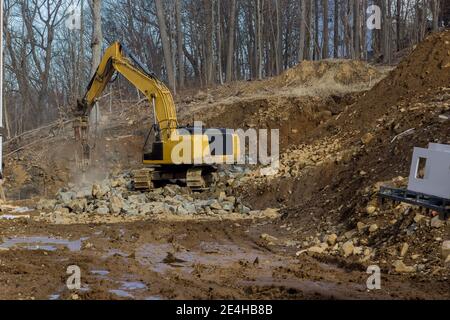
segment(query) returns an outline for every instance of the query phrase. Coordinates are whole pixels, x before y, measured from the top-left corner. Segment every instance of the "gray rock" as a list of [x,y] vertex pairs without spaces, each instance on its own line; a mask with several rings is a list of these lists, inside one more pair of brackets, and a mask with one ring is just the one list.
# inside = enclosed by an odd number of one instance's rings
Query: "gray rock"
[[187,210],[181,205],[177,207],[177,209],[176,213],[180,215],[187,215],[189,214],[188,210]]
[[137,208],[133,208],[129,207],[128,208],[124,208],[124,211],[126,215],[139,215],[140,212],[139,211]]
[[442,245],[441,252],[442,250],[442,256],[444,259],[448,259],[447,258],[450,254],[450,240],[446,241],[444,241]]
[[170,213],[170,209],[169,206],[162,202],[154,202],[153,205],[153,213],[157,214],[161,214]]
[[164,195],[173,197],[177,195],[176,188],[176,186],[169,186],[169,185],[164,187]]
[[98,208],[97,208],[95,212],[100,215],[106,215],[110,213],[108,207],[103,206]]
[[68,206],[72,211],[78,213],[84,213],[87,207],[87,201],[84,197],[83,199],[78,199],[72,200]]
[[37,209],[40,210],[52,210],[55,208],[56,204],[56,200],[41,199],[38,203],[37,205]]
[[153,207],[151,203],[144,203],[146,204],[142,204],[139,208],[139,211],[140,213],[145,215],[146,214],[151,214],[153,209]]
[[244,204],[240,204],[236,206],[237,210],[237,211],[243,214],[249,214],[251,212],[251,208],[248,207],[243,205]]
[[138,195],[132,195],[128,196],[128,201],[133,204],[142,204],[146,202],[147,198],[145,194],[140,194]]
[[437,216],[432,219],[431,220],[431,227],[436,228],[440,228],[444,226],[445,222],[441,220],[439,216]]
[[60,192],[57,197],[58,200],[64,204],[69,204],[72,200],[76,198],[76,194],[74,192],[70,191],[66,192]]
[[195,205],[191,203],[187,202],[186,201],[183,205],[183,206],[186,210],[188,213],[189,214],[193,215],[196,214],[197,211]]
[[225,210],[231,212],[234,210],[234,204],[229,202],[223,202],[222,205],[223,210]]
[[101,199],[109,192],[108,188],[104,187],[103,185],[95,184],[92,187],[91,193],[94,198],[97,199]]
[[209,204],[209,207],[214,210],[222,210],[222,206],[220,204],[217,200],[213,200],[212,203]]
[[92,194],[92,190],[88,187],[84,187],[77,191],[76,196],[77,199],[87,198],[91,198]]
[[124,205],[122,198],[121,198],[117,196],[113,196],[112,198],[111,196],[109,207],[110,212],[114,214],[118,214],[122,212],[121,211]]
[[237,204],[236,203],[236,198],[233,196],[229,196],[231,197],[226,197],[225,200],[226,201],[232,204],[233,205]]

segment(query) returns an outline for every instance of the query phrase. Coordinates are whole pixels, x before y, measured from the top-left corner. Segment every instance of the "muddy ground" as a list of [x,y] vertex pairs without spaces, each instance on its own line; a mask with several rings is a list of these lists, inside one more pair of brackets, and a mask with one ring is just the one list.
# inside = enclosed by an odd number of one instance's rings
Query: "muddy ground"
[[[380,204],[377,192],[383,184],[406,189],[413,147],[427,147],[429,142],[450,144],[450,31],[429,37],[392,71],[358,62],[346,61],[303,63],[280,76],[268,80],[225,85],[177,98],[181,124],[202,120],[209,126],[236,128],[280,129],[280,171],[273,176],[261,176],[259,168],[250,167],[243,175],[225,179],[218,192],[201,196],[213,201],[223,196],[232,197],[237,205],[226,212],[223,200],[213,211],[184,214],[171,214],[122,208],[120,214],[108,214],[112,191],[102,199],[92,200],[92,195],[57,203],[57,207],[38,210],[40,200],[54,200],[80,182],[80,177],[92,183],[140,167],[142,145],[153,119],[145,102],[118,103],[97,128],[92,168],[80,176],[78,168],[71,124],[50,130],[38,130],[6,143],[5,189],[9,202],[0,209],[0,299],[450,299],[450,267],[448,255],[450,223],[438,219],[437,213],[412,206],[395,203]],[[67,268],[73,265],[80,267],[82,288],[78,290],[67,290]],[[366,282],[370,275],[366,271],[372,264],[381,268],[381,290],[368,291]],[[255,216],[245,211],[276,211],[277,215]],[[129,192],[125,186],[119,195],[130,202]],[[171,203],[181,194],[173,194],[165,200]],[[100,202],[105,213],[97,217]],[[182,204],[192,208],[192,199]],[[90,204],[73,205],[72,200]],[[191,194],[183,194],[185,201]]]
[[[381,290],[368,291],[366,285],[368,274],[363,266],[307,256],[296,257],[294,249],[284,246],[269,246],[260,237],[261,233],[270,231],[273,235],[282,236],[283,230],[278,223],[268,220],[192,221],[141,221],[129,223],[75,225],[67,226],[43,224],[28,220],[0,222],[3,237],[16,239],[0,244],[0,248],[12,248],[7,251],[0,250],[0,299],[245,299],[450,299],[449,283],[445,280],[383,274]],[[70,276],[65,273],[70,265],[80,266],[82,289],[69,291],[65,283]]]

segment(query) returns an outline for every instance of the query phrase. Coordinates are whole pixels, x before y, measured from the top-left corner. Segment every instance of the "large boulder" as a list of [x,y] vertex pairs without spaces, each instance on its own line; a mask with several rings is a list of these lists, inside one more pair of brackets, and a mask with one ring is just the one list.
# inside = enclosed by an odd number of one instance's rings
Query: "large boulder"
[[121,198],[117,196],[112,196],[110,200],[109,209],[112,214],[120,214],[124,205],[122,198]]
[[197,213],[197,211],[196,206],[192,203],[188,202],[184,202],[182,206],[185,208],[188,213],[188,214],[193,215]]
[[87,200],[84,198],[81,199],[76,199],[71,201],[68,206],[73,212],[78,213],[84,213],[87,207]]
[[94,184],[92,187],[92,196],[96,199],[101,199],[105,196],[106,196],[110,189],[108,186],[99,184]]
[[342,253],[344,257],[348,257],[352,255],[353,255],[354,251],[354,245],[352,240],[348,241],[342,245]]
[[56,204],[56,200],[41,199],[38,203],[37,206],[37,210],[52,210],[55,208]]
[[72,192],[73,191],[64,192],[60,191],[57,196],[57,200],[61,202],[61,203],[65,205],[69,205],[72,200],[76,198],[76,193]]
[[444,241],[442,245],[442,256],[445,260],[450,254],[450,240],[446,241]]

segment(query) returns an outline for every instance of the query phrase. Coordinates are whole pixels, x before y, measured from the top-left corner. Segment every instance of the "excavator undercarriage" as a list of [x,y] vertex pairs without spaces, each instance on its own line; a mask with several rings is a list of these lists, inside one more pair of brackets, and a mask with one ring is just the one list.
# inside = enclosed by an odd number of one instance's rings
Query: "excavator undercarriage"
[[215,167],[210,167],[206,166],[196,167],[160,166],[162,167],[147,168],[133,171],[133,186],[135,190],[146,191],[150,190],[154,188],[173,183],[185,186],[196,192],[206,191],[213,187],[218,180],[218,176]]

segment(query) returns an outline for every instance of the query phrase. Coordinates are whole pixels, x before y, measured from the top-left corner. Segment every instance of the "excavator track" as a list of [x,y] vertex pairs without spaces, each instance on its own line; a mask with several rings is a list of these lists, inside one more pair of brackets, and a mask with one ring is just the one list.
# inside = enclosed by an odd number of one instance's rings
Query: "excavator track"
[[189,170],[188,171],[186,175],[186,184],[191,190],[196,191],[204,191],[208,190],[206,181],[203,176],[203,169],[201,168],[193,168]]
[[183,185],[185,181],[186,186],[195,192],[199,192],[208,191],[213,186],[214,186],[217,180],[217,174],[211,168],[199,167],[197,168],[190,168],[183,171],[174,172],[167,168],[147,168],[133,171],[133,185],[135,190],[142,191],[149,191],[153,189],[157,186],[176,181]]
[[133,171],[133,185],[135,190],[144,191],[149,191],[153,189],[154,187],[153,181],[153,177],[154,169],[151,169],[147,168],[145,169],[137,170]]

